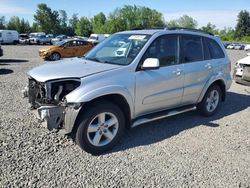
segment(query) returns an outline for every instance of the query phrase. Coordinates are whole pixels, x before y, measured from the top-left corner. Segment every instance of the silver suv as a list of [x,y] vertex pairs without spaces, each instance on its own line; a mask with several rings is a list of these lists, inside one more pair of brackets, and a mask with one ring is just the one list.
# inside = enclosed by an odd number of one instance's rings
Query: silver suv
[[217,111],[222,101],[225,101],[226,93],[230,86],[232,81],[230,73],[230,62],[220,39],[211,34],[200,31],[176,28],[177,29],[160,29],[127,31],[114,34],[91,50],[86,56],[43,65],[33,69],[29,73],[29,84],[23,92],[28,98],[31,108],[46,125],[49,130],[55,129],[64,134],[71,134],[79,146],[86,151],[95,154],[99,154],[112,148],[121,137],[126,128],[133,127],[152,121],[196,109],[203,115],[210,116]]

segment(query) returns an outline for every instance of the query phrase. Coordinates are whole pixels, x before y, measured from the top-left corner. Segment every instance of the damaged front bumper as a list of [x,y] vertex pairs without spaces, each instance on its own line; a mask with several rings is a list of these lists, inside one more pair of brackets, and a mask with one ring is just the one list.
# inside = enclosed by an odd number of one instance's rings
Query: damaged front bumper
[[49,130],[58,129],[62,128],[62,124],[64,120],[64,111],[65,111],[64,107],[60,106],[42,106],[35,110],[32,110],[36,116],[48,129]]
[[236,66],[234,70],[233,77],[236,82],[244,85],[250,86],[250,67],[249,65],[245,66],[247,65],[240,67],[241,66]]
[[72,105],[62,106],[42,106],[37,109],[33,109],[32,111],[35,115],[39,121],[41,121],[45,128],[46,126],[49,131],[57,129],[56,130],[60,132],[58,133],[65,134],[71,133],[75,123],[77,117],[82,105],[80,104],[70,104]]
[[[72,103],[68,104],[65,100],[63,103],[57,104],[41,104],[38,108],[34,108],[30,102],[32,112],[43,125],[45,128],[46,126],[48,130],[55,130],[59,131],[59,133],[63,134],[67,134],[72,132],[76,119],[80,110],[81,110],[83,103]],[[29,93],[29,87],[24,87],[26,88],[22,91],[24,99],[26,97],[30,98]]]

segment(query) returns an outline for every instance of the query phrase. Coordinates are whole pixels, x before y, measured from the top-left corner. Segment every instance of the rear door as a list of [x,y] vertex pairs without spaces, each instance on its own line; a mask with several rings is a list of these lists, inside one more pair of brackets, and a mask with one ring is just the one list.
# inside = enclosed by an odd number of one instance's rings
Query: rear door
[[182,102],[182,105],[191,104],[192,104],[196,103],[203,88],[205,84],[209,79],[211,76],[213,72],[213,65],[209,56],[209,52],[207,47],[204,43],[203,37],[196,35],[182,35],[181,38],[181,61],[183,62],[184,66],[183,71],[184,69],[184,90]]
[[75,49],[76,43],[76,41],[70,41],[66,42],[63,46],[61,50],[63,52],[61,53],[62,57],[74,57],[76,53]]
[[84,41],[78,41],[78,45],[77,56],[80,56],[78,57],[82,56],[89,51],[92,47],[91,43]]

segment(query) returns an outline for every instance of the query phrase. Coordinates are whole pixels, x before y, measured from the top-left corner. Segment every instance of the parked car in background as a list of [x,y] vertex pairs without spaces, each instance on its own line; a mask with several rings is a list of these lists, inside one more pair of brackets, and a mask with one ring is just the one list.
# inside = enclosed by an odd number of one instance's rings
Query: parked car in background
[[47,35],[43,32],[32,32],[34,33],[30,33],[29,36],[31,38],[33,38],[40,35]]
[[88,37],[76,36],[71,37],[74,39],[79,39],[87,41],[88,39]]
[[19,40],[19,35],[17,31],[15,30],[0,30],[0,43],[5,44],[18,44]]
[[55,61],[55,60],[59,60],[61,58],[76,57],[80,57],[82,56],[90,50],[94,45],[90,42],[78,39],[68,39],[57,43],[53,46],[48,48],[39,50],[39,54],[42,58]]
[[106,39],[109,35],[105,34],[91,34],[89,38],[88,39],[89,42],[98,43],[99,43]]
[[54,44],[58,43],[59,42],[69,38],[68,36],[64,35],[58,35],[58,36],[52,39],[51,38],[51,43]]
[[229,47],[230,43],[226,42],[223,42],[224,47],[227,48],[228,45]]
[[3,56],[3,49],[1,47],[1,43],[0,45],[0,57]]
[[246,55],[248,56],[237,61],[236,65],[235,66],[234,73],[233,75],[236,82],[247,85],[250,85],[250,53],[249,53]]
[[[30,107],[47,126],[49,130],[55,129],[64,134],[72,133],[78,145],[84,150],[93,154],[99,154],[111,149],[120,139],[126,128],[135,127],[149,122],[196,109],[204,116],[211,116],[215,114],[226,97],[226,91],[230,88],[232,80],[230,72],[231,64],[224,47],[219,38],[208,33],[186,29],[170,29],[161,29],[126,31],[114,34],[96,46],[83,58],[76,58],[69,60],[64,60],[59,63],[46,64],[31,70],[28,74],[28,85],[22,94],[29,98]],[[126,56],[116,56],[115,52],[121,47],[119,44],[129,43],[126,48]]]
[[29,38],[30,40],[30,38],[28,34],[19,34],[19,43],[22,44],[29,44],[30,42]]
[[235,50],[244,50],[245,46],[242,44],[236,44],[234,47]]
[[51,38],[45,35],[38,35],[34,37],[29,39],[31,45],[32,44],[51,44]]
[[229,44],[227,47],[227,49],[234,49],[235,48],[235,44]]
[[246,51],[250,50],[250,44],[246,44],[244,50]]

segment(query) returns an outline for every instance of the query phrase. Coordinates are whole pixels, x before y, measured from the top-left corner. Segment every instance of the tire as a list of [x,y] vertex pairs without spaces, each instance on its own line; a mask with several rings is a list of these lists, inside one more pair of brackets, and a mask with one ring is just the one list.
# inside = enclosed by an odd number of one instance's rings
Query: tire
[[211,116],[217,112],[220,106],[222,99],[222,92],[220,88],[217,84],[213,84],[215,85],[210,86],[202,100],[197,106],[197,109],[200,114],[207,117]]
[[94,155],[101,154],[108,150],[112,149],[117,143],[121,137],[125,129],[125,119],[123,114],[119,107],[112,103],[103,101],[95,105],[91,106],[81,118],[77,127],[75,138],[77,144],[85,151]]
[[59,60],[61,57],[61,55],[57,52],[55,52],[50,55],[50,60],[55,61]]

